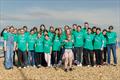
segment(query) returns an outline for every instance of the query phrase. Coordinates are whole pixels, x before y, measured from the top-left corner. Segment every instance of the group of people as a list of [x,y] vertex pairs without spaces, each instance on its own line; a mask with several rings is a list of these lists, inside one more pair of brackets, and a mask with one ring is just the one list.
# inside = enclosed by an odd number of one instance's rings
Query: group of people
[[64,30],[62,27],[58,27],[56,28],[52,26],[49,27],[49,30],[48,30],[43,23],[39,28],[39,30],[37,27],[33,27],[30,31],[28,31],[27,26],[22,26],[24,27],[18,29],[12,26],[7,27],[2,31],[2,35],[4,39],[4,51],[5,55],[4,64],[5,68],[8,70],[13,68],[13,65],[15,65],[19,68],[27,68],[31,66],[34,67],[40,68],[41,66],[54,67],[58,67],[64,64],[64,69],[67,73],[68,70],[71,71],[73,70],[72,65],[74,64],[78,66],[84,66],[91,67],[89,66],[95,67],[99,67],[105,64],[109,65],[111,60],[111,49],[112,51],[114,62],[114,66],[118,65],[117,64],[116,48],[117,44],[117,36],[116,32],[113,31],[113,26],[109,26],[108,29],[104,29],[102,30],[98,27],[95,26],[91,28],[88,22],[85,22],[83,28],[81,25],[73,24],[72,27],[71,27],[67,25],[64,26]]

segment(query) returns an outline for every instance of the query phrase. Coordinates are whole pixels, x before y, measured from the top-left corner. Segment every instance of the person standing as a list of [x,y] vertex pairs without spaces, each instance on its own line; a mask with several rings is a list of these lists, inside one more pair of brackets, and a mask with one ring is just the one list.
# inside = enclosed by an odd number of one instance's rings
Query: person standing
[[61,45],[59,33],[59,29],[57,27],[55,30],[55,35],[53,39],[53,43],[52,50],[53,51],[51,56],[52,58],[51,57],[52,63],[52,65],[56,67],[60,59],[60,51]]
[[28,64],[27,62],[29,68],[30,65],[31,66],[35,67],[35,57],[34,59],[35,53],[35,44],[36,36],[33,29],[29,31],[31,32],[30,33],[28,37]]
[[88,66],[89,68],[90,64],[92,66],[94,66],[94,59],[93,46],[93,39],[94,37],[92,33],[91,34],[92,30],[93,29],[89,28],[88,27],[87,32],[84,36],[84,44],[83,48],[84,46],[83,51],[83,65]]
[[18,54],[18,58],[20,62],[18,66],[19,70],[21,68],[26,68],[27,66],[27,35],[26,37],[25,32],[23,28],[20,30],[20,34],[18,34],[17,38],[17,42]]
[[102,60],[102,51],[104,47],[104,43],[103,36],[101,32],[101,30],[102,29],[98,28],[96,30],[96,35],[94,37],[94,42],[93,40],[95,54],[96,60],[96,64],[99,68],[101,66],[103,61]]
[[44,41],[43,44],[44,42],[44,47],[45,59],[47,63],[47,67],[51,67],[51,45],[52,47],[51,38],[50,40],[49,35],[46,34],[45,37]]
[[14,33],[13,35],[14,28],[12,25],[10,28],[9,26],[9,31],[5,33],[7,34],[4,35],[4,46],[5,56],[5,60],[4,63],[5,61],[4,65],[7,70],[14,68],[13,67],[13,58],[14,44]]
[[77,30],[74,35],[74,41],[75,39],[74,44],[75,50],[76,56],[75,54],[77,61],[77,66],[82,66],[82,62],[83,50],[83,45],[84,35],[81,29],[81,26],[77,26]]
[[38,32],[37,38],[35,42],[35,63],[37,67],[37,68],[41,67],[42,59],[43,61],[42,57],[45,57],[41,55],[44,55],[44,47],[43,49],[44,45],[43,47],[44,37],[42,36],[42,32]]
[[107,44],[108,58],[108,64],[110,64],[111,50],[112,50],[113,57],[114,61],[114,66],[118,65],[117,64],[117,60],[116,51],[116,47],[118,43],[117,42],[117,36],[116,32],[113,31],[113,26],[109,26],[108,30],[109,30],[107,33]]

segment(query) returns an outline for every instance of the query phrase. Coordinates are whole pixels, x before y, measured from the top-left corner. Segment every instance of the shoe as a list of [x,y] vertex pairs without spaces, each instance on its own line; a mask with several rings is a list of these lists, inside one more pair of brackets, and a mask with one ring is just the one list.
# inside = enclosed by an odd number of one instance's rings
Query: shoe
[[37,66],[33,65],[34,68]]
[[18,69],[21,69],[23,67],[18,67]]
[[25,69],[26,69],[26,67],[22,67]]
[[28,69],[30,66],[27,66]]
[[113,66],[117,66],[117,64],[113,64]]
[[41,67],[37,66],[35,67],[39,68]]
[[9,67],[11,68],[6,68],[6,70],[11,70],[13,68]]
[[68,72],[68,70],[66,69],[63,70],[66,72]]
[[87,67],[90,67],[90,65],[87,65]]
[[73,71],[73,69],[71,68],[68,70]]

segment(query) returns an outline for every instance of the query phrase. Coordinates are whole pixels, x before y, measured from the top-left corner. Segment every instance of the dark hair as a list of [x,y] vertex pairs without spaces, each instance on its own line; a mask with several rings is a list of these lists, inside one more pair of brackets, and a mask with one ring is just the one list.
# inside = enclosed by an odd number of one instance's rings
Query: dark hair
[[37,27],[32,27],[34,28],[32,29],[37,31]]
[[113,26],[111,26],[113,25],[109,26],[108,30],[109,28],[109,30],[113,30]]
[[31,32],[35,30],[31,29],[30,32]]
[[13,26],[10,26],[9,29],[14,28]]
[[48,30],[43,31],[46,32],[48,33]]
[[77,26],[77,24],[73,24],[72,26]]
[[42,31],[42,25],[44,27],[44,31],[42,32],[44,32],[46,28],[44,24],[41,24],[40,27],[40,31]]
[[88,24],[88,22],[83,23],[86,24]]
[[104,28],[102,32],[106,31],[107,32],[106,28],[105,30]]
[[81,29],[81,25],[78,25],[77,28],[80,27]]
[[27,29],[27,26],[24,26],[22,27]]
[[98,27],[94,26],[93,25],[92,30],[97,28]]
[[46,33],[45,37],[48,36],[49,37],[48,33],[47,35]]
[[3,34],[5,30],[7,30],[5,27],[1,32],[1,36],[5,36]]
[[95,29],[101,31],[101,29],[99,28]]
[[38,34],[42,35],[42,33],[43,32],[39,31]]
[[90,29],[92,32],[92,29],[90,28],[88,28],[87,31]]

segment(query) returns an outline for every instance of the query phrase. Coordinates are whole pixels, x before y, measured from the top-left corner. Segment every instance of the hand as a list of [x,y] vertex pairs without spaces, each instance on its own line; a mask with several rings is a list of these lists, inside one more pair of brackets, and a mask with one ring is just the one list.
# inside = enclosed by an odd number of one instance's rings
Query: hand
[[65,42],[68,42],[68,40],[65,40]]
[[103,48],[101,48],[101,51],[103,51]]

